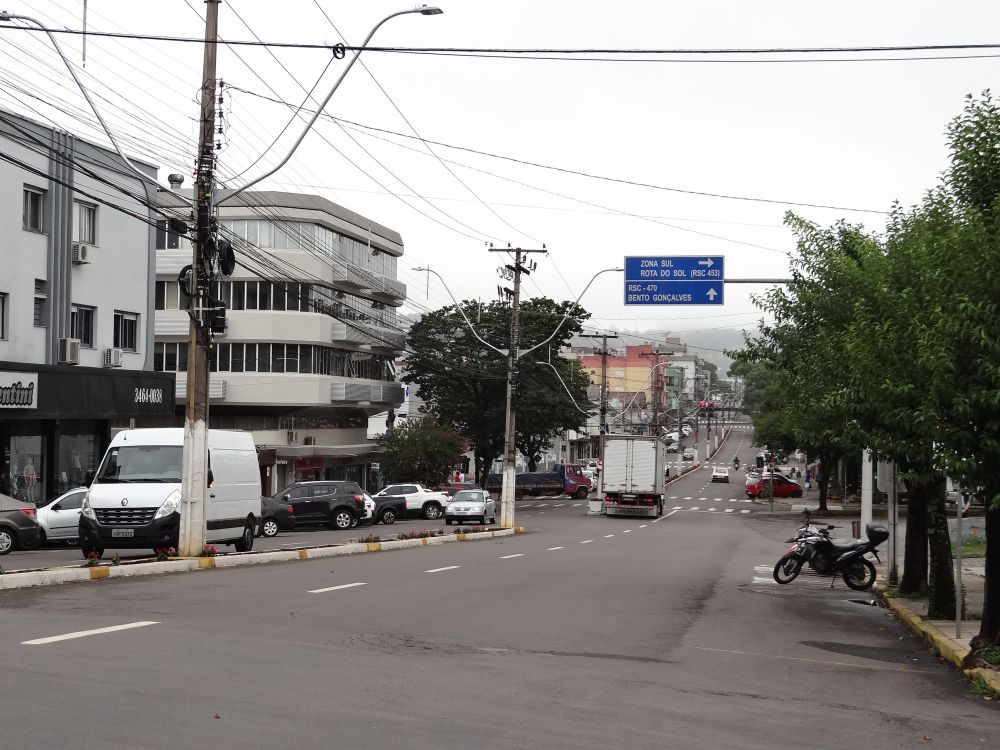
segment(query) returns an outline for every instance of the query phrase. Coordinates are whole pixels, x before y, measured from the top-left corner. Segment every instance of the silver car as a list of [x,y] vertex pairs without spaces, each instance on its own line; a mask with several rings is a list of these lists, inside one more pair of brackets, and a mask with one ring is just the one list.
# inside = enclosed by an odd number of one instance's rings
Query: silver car
[[72,543],[78,541],[79,533],[79,520],[83,498],[87,492],[87,487],[79,487],[68,491],[45,504],[37,509],[37,521],[40,527],[40,538],[42,543],[60,540]]
[[450,526],[453,522],[461,523],[468,520],[474,520],[484,524],[496,522],[496,511],[494,499],[485,490],[463,490],[456,493],[445,508],[445,523]]

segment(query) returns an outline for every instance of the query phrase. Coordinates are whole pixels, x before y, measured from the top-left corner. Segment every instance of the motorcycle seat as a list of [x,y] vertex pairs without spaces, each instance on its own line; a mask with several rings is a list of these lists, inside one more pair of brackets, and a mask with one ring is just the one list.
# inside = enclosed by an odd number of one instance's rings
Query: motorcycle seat
[[831,542],[833,549],[839,552],[847,552],[863,545],[863,543],[855,539],[847,538],[842,539],[832,539]]

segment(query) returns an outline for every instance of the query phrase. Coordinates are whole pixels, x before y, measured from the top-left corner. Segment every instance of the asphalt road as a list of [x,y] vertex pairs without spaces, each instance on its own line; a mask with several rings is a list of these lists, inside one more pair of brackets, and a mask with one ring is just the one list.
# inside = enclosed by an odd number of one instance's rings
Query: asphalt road
[[[573,502],[531,501],[517,506],[527,534],[487,542],[461,543],[368,555],[0,593],[0,673],[5,674],[3,746],[13,748],[98,747],[102,750],[193,747],[549,748],[764,748],[874,746],[883,748],[1000,746],[1000,721],[996,708],[971,694],[965,677],[937,660],[880,609],[850,601],[871,598],[807,575],[782,588],[768,578],[795,518],[772,516],[742,501],[742,484],[708,484],[709,470],[701,469],[671,485],[672,510],[660,520],[589,517]],[[153,624],[31,645],[24,641],[147,622]],[[718,455],[730,461],[738,437]],[[752,454],[746,439],[740,458]]]

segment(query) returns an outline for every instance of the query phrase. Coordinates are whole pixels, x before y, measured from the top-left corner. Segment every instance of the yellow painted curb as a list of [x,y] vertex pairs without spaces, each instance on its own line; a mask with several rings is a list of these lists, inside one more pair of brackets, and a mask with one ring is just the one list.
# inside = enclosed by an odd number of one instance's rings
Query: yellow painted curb
[[526,531],[525,527],[522,527],[518,526],[520,527],[515,527],[514,532],[515,530],[515,534],[521,534],[526,533]]
[[429,543],[427,537],[422,537],[421,540],[422,545],[426,545]]
[[215,559],[210,557],[203,557],[198,559],[200,569],[213,568],[215,567]]
[[465,541],[467,537],[466,536],[465,534],[457,534],[456,533],[455,538],[460,541]]
[[299,559],[308,559],[308,550],[306,549],[301,549],[299,550],[298,551],[298,555]]
[[91,580],[103,579],[109,577],[109,568],[106,566],[99,566],[90,568],[90,576]]
[[376,552],[381,551],[382,547],[381,543],[367,543],[367,547],[369,552]]

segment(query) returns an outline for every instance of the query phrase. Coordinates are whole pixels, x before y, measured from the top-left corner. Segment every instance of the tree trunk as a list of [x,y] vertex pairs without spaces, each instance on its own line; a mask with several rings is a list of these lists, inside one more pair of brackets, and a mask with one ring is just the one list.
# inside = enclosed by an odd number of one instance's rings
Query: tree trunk
[[943,476],[939,480],[923,486],[921,490],[927,493],[927,506],[929,557],[928,590],[928,619],[954,619],[956,615],[955,607],[956,589],[954,574],[954,565],[948,528],[948,522],[945,504],[945,480]]
[[816,479],[819,492],[819,506],[817,512],[823,513],[828,512],[827,502],[828,490],[830,479],[830,459],[828,455],[824,453],[820,453],[820,457],[818,476]]
[[910,487],[906,521],[904,560],[903,572],[899,586],[899,592],[906,596],[921,595],[926,591],[928,570],[927,515],[926,497],[914,487]]
[[[985,648],[1000,646],[1000,503],[993,502],[987,511],[985,519],[986,531],[986,546],[984,598],[980,632],[971,641],[971,653]],[[984,496],[988,505],[1000,490],[1000,486],[994,484],[985,488]]]

